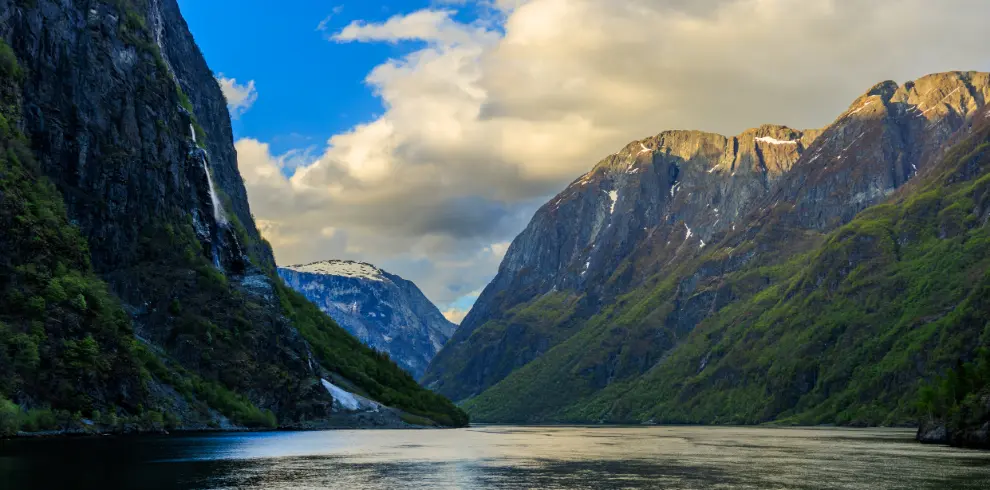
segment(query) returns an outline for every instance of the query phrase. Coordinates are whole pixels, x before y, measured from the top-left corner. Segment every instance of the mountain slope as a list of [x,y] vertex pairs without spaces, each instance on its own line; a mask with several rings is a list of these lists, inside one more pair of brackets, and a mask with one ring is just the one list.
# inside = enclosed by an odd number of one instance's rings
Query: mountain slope
[[[70,414],[58,425],[80,427],[77,414],[113,414],[114,426],[123,419],[152,429],[164,422],[170,427],[197,428],[232,425],[304,426],[398,424],[407,412],[451,424],[464,423],[463,414],[443,398],[425,391],[390,361],[367,349],[277,279],[270,248],[256,231],[238,171],[226,101],[191,36],[174,0],[126,0],[65,2],[0,0],[0,35],[6,42],[3,54],[7,141],[17,141],[11,174],[31,176],[5,180],[3,206],[13,224],[26,227],[21,235],[3,243],[5,293],[9,301],[31,303],[32,309],[6,309],[0,314],[9,355],[28,360],[12,364],[16,383],[0,387],[0,395],[30,409]],[[342,410],[322,382],[325,378],[395,407],[374,417]],[[48,390],[61,385],[81,388],[75,396],[61,396]],[[25,242],[37,247],[41,257],[24,253]],[[57,233],[39,235],[34,221]],[[65,250],[65,259],[52,260],[54,250]],[[78,322],[65,301],[77,308]],[[39,349],[37,364],[30,339]]]
[[[638,409],[647,411],[631,418],[698,419],[753,422],[781,418],[804,424],[825,422],[898,424],[914,422],[919,381],[954,364],[960,359],[971,359],[981,345],[990,345],[990,198],[990,130],[983,121],[980,129],[950,152],[938,166],[890,200],[858,215],[852,222],[830,234],[821,247],[781,268],[785,280],[729,307],[701,324],[668,360],[644,377],[614,404],[627,407],[622,415],[611,408],[609,417],[624,418]],[[759,312],[752,320],[738,321],[741,313]],[[699,366],[698,371],[686,372],[686,366]]]
[[[476,308],[434,362],[425,379],[431,387],[457,400],[478,396],[464,405],[481,420],[516,421],[570,420],[593,421],[609,417],[610,410],[582,410],[595,398],[596,408],[615,400],[625,385],[657,369],[679,353],[700,323],[749,297],[770,301],[761,292],[789,278],[788,260],[826,244],[827,234],[936,164],[948,147],[968,134],[975,115],[981,114],[990,87],[986,73],[950,73],[934,75],[899,86],[889,81],[872,88],[831,125],[819,132],[796,132],[777,127],[762,127],[731,139],[724,157],[707,142],[725,139],[693,132],[682,146],[669,143],[671,132],[631,145],[605,161],[542,208],[509,250],[498,276],[483,294]],[[607,213],[616,195],[616,213],[594,234],[568,233],[564,223],[596,223],[596,215],[574,203],[593,202]],[[518,352],[533,353],[532,338],[524,346],[504,332],[521,332],[547,341],[537,353],[501,372],[495,370]],[[551,298],[572,298],[565,306],[548,304]],[[486,360],[483,366],[470,360],[471,352]],[[540,321],[518,315],[527,310]],[[556,257],[556,261],[540,261],[540,255]],[[745,158],[751,140],[754,157]]]
[[430,361],[447,341],[456,329],[413,283],[365,263],[333,260],[278,268],[279,275],[286,283],[316,305],[350,333],[375,350],[388,354],[391,359],[417,379],[422,375]]
[[[734,301],[701,322],[679,341],[677,347],[640,377],[610,386],[549,416],[560,419],[684,423],[758,423],[773,420],[803,424],[835,423],[861,425],[914,423],[918,389],[923,380],[974,354],[977,346],[990,344],[988,294],[990,290],[990,230],[986,225],[988,175],[988,131],[983,129],[969,141],[956,147],[933,172],[938,175],[898,193],[891,201],[864,211],[850,223],[829,234],[821,245],[780,265],[746,268],[721,277],[722,287],[733,292]],[[510,378],[467,405],[486,418],[512,405],[498,402],[520,382]],[[521,380],[538,365],[518,372]]]

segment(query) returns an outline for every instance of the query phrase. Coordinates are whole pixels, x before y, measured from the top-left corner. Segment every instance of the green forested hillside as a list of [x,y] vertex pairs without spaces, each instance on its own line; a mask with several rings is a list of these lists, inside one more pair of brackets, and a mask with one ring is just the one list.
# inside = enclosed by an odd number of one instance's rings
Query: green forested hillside
[[[87,246],[77,229],[68,223],[59,192],[38,170],[27,142],[17,129],[20,118],[18,84],[23,74],[10,48],[0,40],[0,230],[0,335],[0,411],[5,412],[0,427],[0,436],[20,426],[7,398],[29,392],[32,398],[71,413],[84,411],[88,416],[94,408],[120,404],[132,414],[146,395],[129,319],[101,281],[91,272]],[[54,413],[43,415],[42,429],[55,426]]]
[[[954,148],[931,171],[906,186],[884,204],[865,210],[850,223],[825,236],[808,235],[783,241],[767,226],[751,240],[724,244],[690,264],[684,264],[631,293],[588,322],[582,331],[464,405],[479,420],[652,422],[685,423],[759,423],[771,421],[800,424],[913,424],[919,416],[918,391],[927,381],[963,360],[972,359],[980,346],[990,346],[990,155],[990,131],[984,126]],[[744,253],[770,235],[782,246],[706,287],[732,300],[686,335],[653,327],[672,309],[673,293],[684,274],[702,267],[716,267],[730,255]],[[638,376],[622,376],[623,357],[636,358],[636,347],[646,350],[659,341],[675,347]],[[629,345],[614,359],[596,359],[612,342]],[[602,391],[601,365],[617,367],[604,375],[615,377]]]
[[[424,389],[386,357],[367,349],[304,299],[282,285],[266,262],[255,256],[245,259],[259,266],[256,279],[233,278],[219,270],[204,252],[189,215],[165,214],[134,237],[136,265],[99,275],[91,264],[91,246],[78,226],[70,221],[62,193],[44,173],[30,141],[21,133],[23,84],[28,76],[11,48],[0,39],[0,389],[0,438],[20,431],[61,430],[122,431],[217,427],[221,417],[238,426],[267,428],[305,423],[318,425],[329,412],[330,397],[317,378],[322,371],[343,377],[359,392],[411,415],[415,422],[466,425],[466,415],[447,400]],[[269,246],[254,242],[234,213],[228,212],[231,228],[249,256]],[[168,97],[183,95],[172,87]],[[313,363],[303,356],[312,349]],[[97,164],[120,164],[108,159]]]
[[960,360],[954,368],[922,388],[919,401],[921,416],[918,438],[921,442],[944,443],[963,446],[990,448],[986,428],[990,422],[990,349],[980,348],[976,360],[964,363]]

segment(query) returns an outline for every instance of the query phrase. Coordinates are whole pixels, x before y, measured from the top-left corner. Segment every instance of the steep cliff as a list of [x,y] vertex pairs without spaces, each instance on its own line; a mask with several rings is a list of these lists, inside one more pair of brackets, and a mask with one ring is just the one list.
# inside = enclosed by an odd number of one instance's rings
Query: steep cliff
[[[106,393],[86,392],[70,401],[44,393],[42,378],[0,394],[25,406],[83,413],[100,412],[135,418],[150,409],[176,417],[171,426],[194,427],[222,424],[295,426],[397,424],[402,410],[454,424],[463,415],[445,400],[419,389],[410,376],[356,341],[278,280],[271,251],[256,231],[237,164],[228,114],[222,92],[190,35],[175,0],[0,0],[0,35],[9,45],[19,73],[11,81],[20,109],[16,127],[34,156],[36,178],[54,183],[52,195],[75,230],[82,234],[85,258],[74,267],[108,283],[114,305],[130,320],[113,335],[97,336],[84,326],[68,332],[50,305],[40,307],[48,320],[39,323],[20,312],[4,312],[3,321],[21,333],[54,340],[45,353],[54,364],[71,353],[74,343],[86,341],[95,362],[124,345],[134,352],[136,377],[102,376]],[[342,411],[323,382],[326,378],[401,410],[379,412],[370,422]],[[39,301],[61,297],[53,285],[66,267],[54,262],[36,271],[35,281],[50,283],[38,292]],[[76,383],[75,375],[55,370],[56,382]],[[32,291],[10,281],[10,291],[23,295]]]
[[[685,349],[685,342],[714,316],[732,311],[744,299],[758,298],[791,277],[778,271],[793,258],[820,248],[832,232],[935,165],[951,145],[965,137],[983,111],[990,84],[985,73],[948,73],[929,76],[900,86],[892,82],[880,83],[854,102],[834,123],[820,131],[799,131],[768,125],[732,138],[696,132],[668,132],[634,143],[609,157],[539,210],[527,229],[512,243],[495,280],[489,285],[448,346],[437,356],[423,380],[428,386],[459,401],[474,397],[465,406],[482,420],[682,420],[665,411],[659,417],[642,407],[630,412],[619,395],[620,387],[658,371]],[[726,417],[725,413],[696,412],[663,399],[643,399],[644,406],[681,407],[692,421],[767,420],[794,408],[791,398],[763,417]],[[702,355],[692,366],[697,372],[712,363]],[[700,341],[714,349],[722,338],[712,337]],[[753,325],[736,317],[735,322],[748,328]],[[608,409],[610,401],[623,409]]]
[[316,305],[350,333],[375,350],[388,354],[391,359],[417,379],[422,375],[430,361],[451,336],[456,329],[412,282],[368,264],[350,261],[333,260],[278,268],[279,275],[286,283]]

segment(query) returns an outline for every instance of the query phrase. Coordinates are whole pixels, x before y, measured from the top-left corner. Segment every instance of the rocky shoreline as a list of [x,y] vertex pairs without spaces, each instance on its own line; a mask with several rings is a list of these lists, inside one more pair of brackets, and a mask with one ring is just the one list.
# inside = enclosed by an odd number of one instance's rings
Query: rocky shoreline
[[975,449],[990,449],[990,420],[978,426],[973,426],[955,430],[950,430],[945,422],[932,420],[923,422],[919,427],[916,438],[922,444],[936,444]]
[[0,441],[19,439],[43,439],[89,437],[119,436],[186,435],[220,433],[255,433],[278,432],[309,432],[347,430],[432,430],[449,429],[449,427],[418,425],[403,422],[378,425],[371,425],[359,423],[339,423],[296,425],[292,425],[270,429],[244,427],[240,426],[218,427],[176,428],[171,429],[155,428],[128,427],[121,429],[110,429],[106,427],[75,427],[66,429],[31,432],[21,431],[9,437],[0,437]]

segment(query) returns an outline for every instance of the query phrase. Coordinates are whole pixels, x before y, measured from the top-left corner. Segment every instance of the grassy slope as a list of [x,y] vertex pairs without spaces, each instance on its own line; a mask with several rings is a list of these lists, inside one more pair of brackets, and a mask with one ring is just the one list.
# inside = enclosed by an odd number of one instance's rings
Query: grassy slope
[[[667,333],[655,327],[665,316],[678,278],[698,268],[699,262],[683,266],[643,290],[636,291],[589,322],[581,332],[464,406],[479,420],[640,421],[715,423],[754,423],[776,420],[796,423],[897,424],[913,422],[917,417],[916,400],[919,383],[990,341],[987,323],[990,293],[990,233],[978,213],[987,210],[987,132],[986,128],[955,148],[932,175],[902,191],[893,201],[867,210],[848,225],[828,235],[822,244],[781,264],[758,261],[724,278],[718,287],[731,289],[736,300],[683,337],[672,341],[677,347],[642,376],[619,377],[601,391],[590,368],[603,362],[621,366],[621,357]],[[615,358],[602,360],[596,352],[612,352]],[[533,400],[537,392],[554,395]],[[617,338],[624,347],[609,347]],[[717,255],[698,260],[718,261]],[[821,241],[811,236],[808,245]]]
[[[447,343],[442,354],[446,357],[444,364],[450,372],[479,372],[483,370],[490,375],[507,375],[520,365],[539,357],[548,347],[559,343],[575,332],[575,326],[581,326],[574,316],[582,297],[561,293],[550,293],[508,310],[500,318],[491,320],[474,330],[469,339],[460,344]],[[450,391],[467,392],[473,388],[461,377],[451,377],[443,380]],[[503,351],[508,345],[514,347],[510,355]]]

